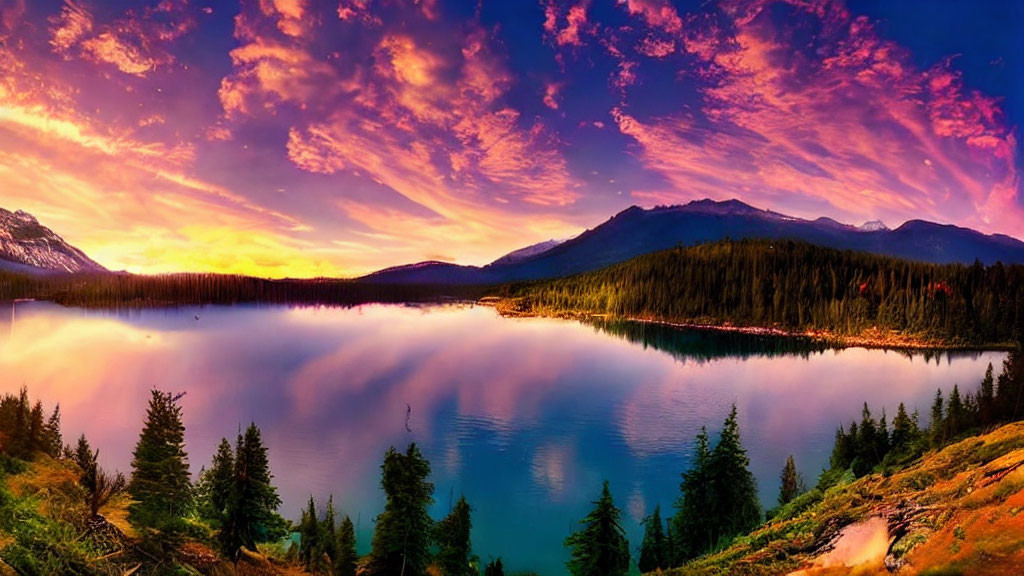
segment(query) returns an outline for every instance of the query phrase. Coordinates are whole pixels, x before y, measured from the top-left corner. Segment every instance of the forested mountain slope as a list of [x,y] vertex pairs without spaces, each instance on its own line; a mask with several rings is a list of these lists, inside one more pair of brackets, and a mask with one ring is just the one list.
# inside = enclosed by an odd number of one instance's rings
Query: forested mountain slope
[[615,317],[717,326],[757,327],[824,337],[872,335],[879,338],[894,334],[942,345],[987,345],[1011,342],[1024,330],[1024,267],[996,265],[928,264],[857,252],[836,250],[793,241],[748,240],[726,241],[653,253],[598,271],[550,281],[506,286],[494,293],[503,298],[498,307],[507,314],[570,315],[609,315]]

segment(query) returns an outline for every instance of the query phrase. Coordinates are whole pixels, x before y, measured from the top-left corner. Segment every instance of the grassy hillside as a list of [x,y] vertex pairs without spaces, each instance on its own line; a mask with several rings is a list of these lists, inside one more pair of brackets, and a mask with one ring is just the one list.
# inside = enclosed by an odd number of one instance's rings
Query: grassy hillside
[[823,493],[814,489],[785,506],[774,519],[746,537],[739,538],[727,549],[665,573],[675,576],[773,575],[795,573],[808,576],[851,574],[879,576],[890,573],[886,566],[906,575],[1017,575],[1024,564],[1024,423],[1014,423],[933,452],[904,468],[853,480],[851,476]]
[[[126,518],[128,501],[123,495],[106,504],[95,517],[90,515],[79,479],[82,471],[69,460],[55,460],[40,453],[30,463],[4,457],[5,471],[0,479],[0,574],[46,575],[61,574],[97,575],[200,574],[215,576],[288,576],[308,573],[284,558],[284,552],[273,547],[263,550],[269,554],[245,554],[237,564],[226,561],[215,552],[212,542],[197,535],[182,541],[174,557],[152,557],[141,545],[138,534]],[[196,535],[210,532],[206,526],[196,525]]]
[[552,281],[509,286],[495,292],[501,312],[514,315],[605,316],[696,325],[757,328],[763,331],[804,334],[824,340],[836,340],[854,344],[900,344],[946,346],[987,346],[1007,344],[1024,332],[1024,266],[938,265],[912,262],[868,254],[829,249],[797,242],[752,240],[734,242],[726,241],[658,252],[595,272]]

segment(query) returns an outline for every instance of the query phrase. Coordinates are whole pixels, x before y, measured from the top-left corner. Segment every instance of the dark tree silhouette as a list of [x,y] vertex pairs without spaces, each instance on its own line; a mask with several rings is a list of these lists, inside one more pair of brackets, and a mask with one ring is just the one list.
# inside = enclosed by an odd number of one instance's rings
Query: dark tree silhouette
[[593,502],[594,508],[582,522],[583,529],[570,535],[565,541],[565,546],[571,550],[571,560],[566,564],[572,576],[623,576],[628,572],[630,556],[628,542],[620,522],[621,512],[614,504],[609,488],[609,484],[605,480],[600,498]]

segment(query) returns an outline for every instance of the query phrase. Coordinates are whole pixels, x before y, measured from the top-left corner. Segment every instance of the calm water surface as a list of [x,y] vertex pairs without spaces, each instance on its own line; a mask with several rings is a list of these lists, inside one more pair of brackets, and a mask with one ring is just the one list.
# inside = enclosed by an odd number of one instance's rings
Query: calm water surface
[[703,424],[715,432],[733,403],[738,405],[741,428],[764,503],[773,503],[784,458],[791,452],[810,484],[826,462],[837,423],[858,417],[862,401],[893,414],[899,400],[926,413],[936,388],[975,387],[989,361],[999,367],[1004,353],[927,356],[861,349],[821,350],[789,342],[623,325],[599,327],[548,319],[502,319],[490,308],[373,306],[357,308],[217,307],[138,310],[124,313],[66,309],[43,303],[20,303],[6,308],[0,323],[0,389],[12,392],[24,384],[45,403],[61,402],[66,441],[84,432],[100,451],[101,463],[127,472],[151,387],[181,392],[192,471],[207,463],[222,435],[232,439],[239,426],[254,420],[263,430],[286,516],[296,519],[309,494],[321,501],[333,493],[339,508],[359,524],[359,550],[368,551],[374,518],[383,508],[378,471],[386,448],[417,441],[433,465],[436,519],[447,513],[453,496],[465,495],[474,508],[473,546],[483,560],[501,555],[507,568],[565,575],[563,540],[575,521],[583,517],[607,477],[635,548],[640,543],[640,520],[659,503],[667,516],[678,493],[679,474],[688,467],[693,438]]

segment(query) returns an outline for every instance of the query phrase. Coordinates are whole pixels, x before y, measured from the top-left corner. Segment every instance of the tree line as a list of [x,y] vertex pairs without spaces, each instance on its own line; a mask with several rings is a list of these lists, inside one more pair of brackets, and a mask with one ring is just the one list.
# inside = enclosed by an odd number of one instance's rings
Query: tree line
[[258,303],[356,305],[374,302],[428,302],[443,299],[477,299],[487,290],[483,286],[383,284],[337,279],[290,279],[274,280],[235,275],[190,273],[149,276],[120,273],[92,273],[41,275],[37,276],[0,271],[0,301],[23,299],[49,300],[63,305],[85,307],[139,307],[159,305],[188,305]]
[[914,262],[864,253],[836,250],[794,241],[764,240],[725,241],[653,253],[598,271],[562,279],[506,286],[499,290],[519,312],[601,314],[619,318],[653,319],[689,323],[769,327],[793,331],[818,330],[840,335],[859,335],[869,329],[898,332],[964,346],[1013,343],[1024,333],[1024,266],[937,264]]
[[939,449],[963,438],[1024,418],[1024,353],[1018,348],[1007,357],[997,378],[990,363],[981,381],[974,391],[962,391],[957,384],[946,396],[939,388],[930,407],[928,427],[921,426],[919,412],[908,413],[903,403],[899,404],[896,415],[889,424],[884,409],[878,419],[874,418],[867,402],[863,406],[860,421],[853,421],[846,427],[837,428],[829,465],[833,471],[844,471],[848,469],[857,477],[870,473],[878,469],[911,461],[930,449]]

